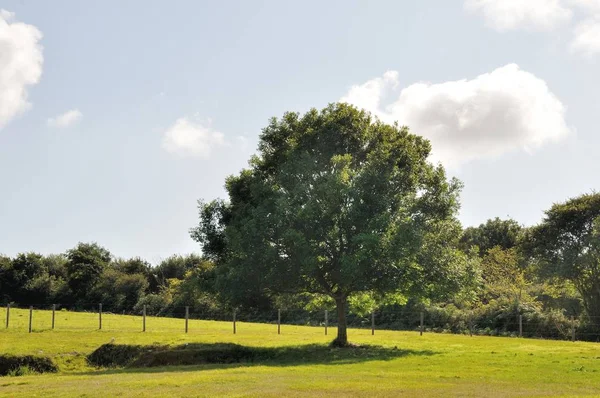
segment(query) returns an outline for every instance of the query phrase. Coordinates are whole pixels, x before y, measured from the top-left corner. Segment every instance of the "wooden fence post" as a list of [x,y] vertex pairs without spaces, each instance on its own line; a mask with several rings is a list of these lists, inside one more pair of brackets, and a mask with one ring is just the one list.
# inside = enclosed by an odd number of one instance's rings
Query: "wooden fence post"
[[102,330],[102,304],[100,303],[98,308],[99,320],[99,330]]
[[472,315],[470,315],[469,318],[469,334],[471,338],[473,335],[473,322]]
[[422,336],[424,331],[424,314],[422,310],[420,313],[420,336]]
[[51,329],[54,330],[55,326],[55,316],[56,304],[53,304],[52,307],[52,316]]
[[277,323],[278,329],[277,327],[278,333],[278,335],[282,333],[280,333],[281,329],[281,311],[282,310],[278,309],[278,318]]
[[32,320],[33,306],[30,306],[29,311],[29,333],[32,333]]
[[10,304],[7,304],[6,322],[6,328],[10,327],[9,326],[10,310]]
[[522,316],[520,313],[519,318],[519,337],[523,337],[523,327],[522,320]]
[[188,333],[189,319],[189,306],[186,306],[185,309],[185,331],[186,335]]
[[233,334],[236,334],[236,312],[234,309],[233,314]]
[[146,309],[147,309],[146,305],[143,305],[143,332],[147,331],[146,330]]
[[375,333],[375,315],[374,310],[371,314],[371,334],[374,335]]
[[329,334],[328,333],[328,310],[325,310],[325,335]]

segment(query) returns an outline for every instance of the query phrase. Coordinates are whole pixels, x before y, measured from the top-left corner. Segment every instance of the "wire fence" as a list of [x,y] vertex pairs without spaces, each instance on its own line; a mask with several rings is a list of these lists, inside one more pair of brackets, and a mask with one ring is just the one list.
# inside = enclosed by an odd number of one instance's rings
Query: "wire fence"
[[[100,303],[80,304],[74,305],[57,304],[49,305],[15,306],[7,305],[4,309],[0,326],[7,330],[29,333],[53,330],[76,331],[108,330],[125,332],[146,331],[193,333],[203,329],[196,321],[222,321],[216,327],[238,334],[240,323],[273,324],[273,333],[281,334],[287,325],[321,327],[325,333],[334,335],[339,319],[335,310],[291,310],[281,309],[264,312],[236,311],[198,311],[189,306],[172,307],[167,311],[156,310],[144,306],[140,309],[128,311],[116,310]],[[447,333],[553,339],[599,341],[600,334],[594,324],[599,325],[600,319],[588,319],[563,318],[555,320],[542,319],[522,314],[505,315],[492,320],[468,316],[449,316],[429,311],[380,310],[367,314],[346,314],[348,328],[370,329],[373,335],[379,330],[415,331],[421,333]]]

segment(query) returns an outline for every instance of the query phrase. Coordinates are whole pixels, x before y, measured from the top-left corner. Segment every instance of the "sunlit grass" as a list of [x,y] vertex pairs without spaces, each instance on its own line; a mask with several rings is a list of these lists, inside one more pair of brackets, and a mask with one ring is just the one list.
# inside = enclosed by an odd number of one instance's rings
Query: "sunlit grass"
[[407,396],[600,396],[600,345],[593,343],[469,336],[427,333],[422,336],[414,332],[377,331],[372,337],[369,330],[350,330],[349,335],[353,342],[419,352],[432,352],[427,355],[405,355],[394,358],[379,358],[353,362],[267,363],[247,365],[204,365],[170,368],[103,370],[91,368],[84,357],[104,343],[178,345],[188,343],[207,343],[228,342],[253,347],[301,346],[312,344],[326,344],[333,338],[334,328],[325,337],[323,328],[282,325],[282,334],[278,336],[276,325],[244,323],[237,323],[237,334],[233,335],[231,322],[189,320],[189,334],[184,334],[184,320],[147,317],[147,332],[142,332],[141,316],[103,314],[103,330],[98,331],[98,314],[56,311],[56,330],[50,330],[50,311],[34,311],[33,333],[28,333],[28,311],[12,309],[10,329],[4,329],[4,312],[0,318],[0,353],[45,355],[51,357],[62,371],[56,374],[0,378],[0,395],[14,397],[47,396],[215,396],[223,395],[286,396],[332,395]]

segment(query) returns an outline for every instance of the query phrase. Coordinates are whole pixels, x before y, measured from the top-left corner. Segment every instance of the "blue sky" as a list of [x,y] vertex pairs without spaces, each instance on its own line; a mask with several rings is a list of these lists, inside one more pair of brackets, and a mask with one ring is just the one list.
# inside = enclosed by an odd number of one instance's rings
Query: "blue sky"
[[4,0],[0,12],[0,252],[10,255],[25,251],[62,252],[80,241],[97,241],[118,256],[141,256],[154,263],[171,254],[199,251],[187,232],[196,222],[196,199],[224,197],[223,178],[244,168],[268,119],[288,111],[303,111],[342,99],[357,104],[386,121],[397,120],[433,141],[435,161],[443,161],[449,173],[465,182],[460,218],[465,226],[478,224],[492,217],[512,217],[526,225],[536,224],[551,204],[600,187],[600,134],[595,119],[600,110],[600,0],[470,0],[281,2],[123,1],[92,2]]

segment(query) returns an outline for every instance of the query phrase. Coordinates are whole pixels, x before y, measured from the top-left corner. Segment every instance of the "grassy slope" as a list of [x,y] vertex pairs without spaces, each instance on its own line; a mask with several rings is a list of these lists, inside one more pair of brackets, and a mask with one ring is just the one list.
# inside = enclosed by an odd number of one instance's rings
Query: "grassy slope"
[[[191,367],[117,370],[95,370],[87,366],[84,357],[102,344],[115,339],[115,343],[144,344],[162,343],[175,344],[190,342],[233,342],[249,346],[294,346],[318,343],[326,344],[331,338],[324,336],[322,328],[282,326],[282,335],[277,335],[275,325],[238,323],[238,335],[232,335],[231,323],[200,321],[190,321],[190,334],[183,334],[183,320],[148,318],[146,334],[141,332],[141,317],[104,315],[102,331],[97,331],[97,315],[91,314],[57,312],[56,330],[49,331],[50,317],[49,312],[35,311],[34,316],[34,333],[27,334],[27,311],[11,310],[11,329],[0,329],[0,353],[50,355],[59,365],[62,372],[58,374],[0,378],[0,396],[22,397],[39,396],[211,396],[221,395],[290,396],[324,395],[419,396],[600,396],[600,345],[592,343],[568,342],[431,334],[421,336],[412,332],[378,331],[374,337],[367,330],[350,330],[351,341],[411,350],[415,353],[388,360],[360,361],[342,360],[325,364],[204,365]],[[4,325],[4,312],[0,318],[0,328]]]

